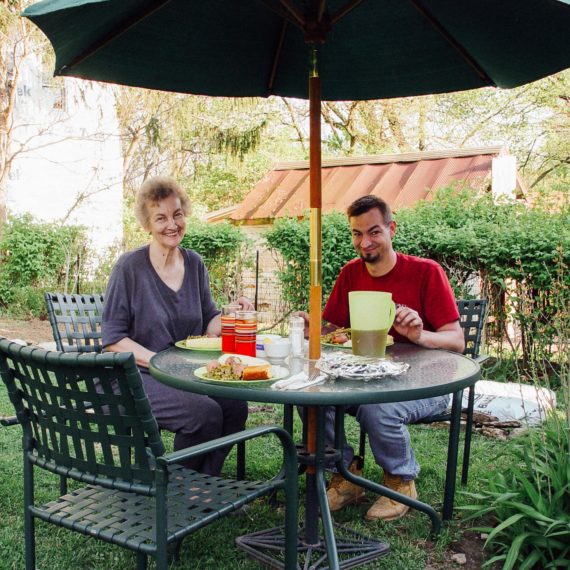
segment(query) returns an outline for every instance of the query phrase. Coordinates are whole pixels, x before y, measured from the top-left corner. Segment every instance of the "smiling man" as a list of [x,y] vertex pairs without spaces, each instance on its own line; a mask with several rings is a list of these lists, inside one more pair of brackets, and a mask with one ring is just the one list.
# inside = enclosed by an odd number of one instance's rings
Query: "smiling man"
[[[394,251],[392,241],[397,229],[389,205],[371,194],[358,199],[347,208],[353,244],[359,258],[350,261],[342,268],[323,312],[326,332],[337,327],[350,327],[348,296],[349,291],[382,291],[391,293],[397,306],[395,321],[390,332],[396,342],[411,342],[427,348],[439,348],[460,352],[464,351],[464,340],[455,299],[450,284],[441,266],[432,260],[419,258]],[[346,410],[354,415],[367,434],[375,461],[384,469],[384,485],[408,496],[418,498],[414,481],[421,469],[414,455],[406,425],[442,412],[448,407],[449,396],[408,402],[354,406]],[[336,511],[347,505],[364,501],[364,490],[335,473],[327,493],[330,509]],[[409,507],[381,496],[366,513],[367,520],[394,520],[403,516]],[[352,473],[361,474],[362,459],[354,456],[353,449],[345,444],[344,457]],[[333,441],[334,410],[330,410],[326,437]]]

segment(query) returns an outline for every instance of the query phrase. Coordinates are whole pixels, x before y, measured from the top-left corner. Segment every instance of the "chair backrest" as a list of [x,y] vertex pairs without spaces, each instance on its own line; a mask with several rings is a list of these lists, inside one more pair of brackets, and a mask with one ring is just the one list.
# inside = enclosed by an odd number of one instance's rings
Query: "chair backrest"
[[102,335],[101,328],[104,299],[103,294],[89,294],[85,295],[73,294],[45,293],[45,299],[48,315],[57,349],[63,352],[102,352]]
[[131,353],[71,354],[22,346],[0,337],[0,374],[8,389],[9,396],[24,431],[24,449],[29,460],[40,467],[61,475],[114,488],[129,489],[134,483],[143,491],[152,485],[155,473],[149,457],[163,455],[164,447],[143,386],[139,370]]
[[482,334],[484,326],[487,303],[487,299],[476,299],[472,300],[458,300],[457,303],[460,316],[460,324],[464,332],[465,344],[465,349],[463,354],[470,357],[475,358],[479,356]]

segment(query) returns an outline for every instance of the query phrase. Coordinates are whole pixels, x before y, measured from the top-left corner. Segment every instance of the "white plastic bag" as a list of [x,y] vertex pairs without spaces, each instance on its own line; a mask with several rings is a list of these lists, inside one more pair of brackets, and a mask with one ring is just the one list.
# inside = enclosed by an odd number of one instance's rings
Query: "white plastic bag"
[[[548,389],[520,383],[502,383],[493,381],[483,380],[477,382],[475,386],[475,396],[474,411],[497,417],[498,421],[518,420],[529,425],[536,425],[545,420],[546,414],[556,406],[556,396],[554,392]],[[468,404],[467,397],[468,393],[466,389],[463,395],[462,408],[466,409]]]

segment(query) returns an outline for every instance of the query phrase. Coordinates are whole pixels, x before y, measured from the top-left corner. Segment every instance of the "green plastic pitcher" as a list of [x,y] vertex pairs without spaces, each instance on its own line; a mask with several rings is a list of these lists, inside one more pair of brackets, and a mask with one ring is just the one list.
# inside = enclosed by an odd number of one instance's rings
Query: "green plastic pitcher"
[[349,295],[349,307],[351,326],[352,348],[353,354],[384,357],[387,343],[388,332],[394,321],[396,309],[391,293],[366,291],[351,291]]

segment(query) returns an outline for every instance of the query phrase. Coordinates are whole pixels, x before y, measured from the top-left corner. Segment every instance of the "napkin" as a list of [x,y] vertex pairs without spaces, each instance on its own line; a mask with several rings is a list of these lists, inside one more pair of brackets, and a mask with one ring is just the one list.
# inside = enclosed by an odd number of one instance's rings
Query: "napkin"
[[300,372],[290,377],[282,380],[279,380],[272,384],[272,389],[279,390],[297,390],[322,383],[326,378],[326,374],[320,374],[310,381],[308,375],[304,372]]

